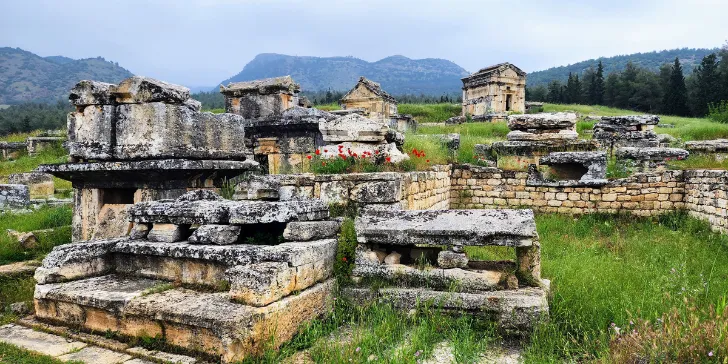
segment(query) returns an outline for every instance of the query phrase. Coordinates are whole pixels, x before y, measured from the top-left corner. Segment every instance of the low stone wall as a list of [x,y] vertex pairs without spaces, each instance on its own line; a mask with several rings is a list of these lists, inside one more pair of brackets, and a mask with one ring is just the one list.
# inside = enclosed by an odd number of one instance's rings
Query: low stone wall
[[29,172],[25,173],[10,174],[7,181],[11,184],[21,184],[29,187],[31,198],[36,199],[53,197],[55,190],[53,176],[49,174],[36,172]]
[[691,215],[709,222],[714,229],[728,234],[728,171],[722,170],[691,170],[685,172],[685,207]]
[[539,212],[578,214],[599,212],[610,213],[626,212],[641,216],[652,216],[675,210],[686,209],[692,215],[709,222],[714,229],[723,232],[728,231],[728,188],[725,184],[728,180],[728,171],[715,170],[668,171],[639,173],[626,178],[612,180],[600,186],[570,187],[535,186],[529,185],[528,172],[503,170],[495,168],[463,165],[453,167],[451,175],[451,208],[458,209],[520,207],[527,207]]
[[409,210],[446,209],[450,208],[450,165],[434,166],[430,171],[422,171],[401,173],[397,172],[363,173],[319,175],[310,174],[268,175],[259,181],[257,177],[250,181],[239,184],[236,188],[234,199],[261,198],[266,196],[248,197],[249,191],[262,191],[274,188],[281,199],[288,199],[302,197],[309,197],[319,198],[328,204],[346,204],[353,203],[362,208],[392,208]]
[[30,194],[28,186],[17,184],[0,184],[0,208],[26,208],[30,203]]

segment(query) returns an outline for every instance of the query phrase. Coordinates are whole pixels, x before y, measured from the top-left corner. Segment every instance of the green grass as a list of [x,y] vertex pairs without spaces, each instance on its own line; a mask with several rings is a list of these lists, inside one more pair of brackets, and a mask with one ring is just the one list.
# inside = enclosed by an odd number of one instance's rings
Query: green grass
[[83,364],[77,361],[67,362],[48,356],[28,351],[6,343],[0,343],[0,363],[17,364],[63,364],[61,363],[70,364]]
[[24,133],[14,133],[6,135],[0,137],[0,141],[11,142],[24,142],[26,141],[28,137],[34,137],[39,135],[42,131],[43,130],[35,130],[35,131]]
[[[460,143],[460,147],[455,158],[458,163],[477,163],[474,157],[474,148],[475,144],[486,144],[501,140],[505,140],[505,137],[509,130],[505,122],[495,122],[493,123],[467,123],[456,125],[422,125],[417,129],[417,134],[440,134],[459,133],[461,138]],[[439,143],[425,142],[433,139],[418,137],[416,135],[408,134],[405,139],[405,151],[410,152],[412,148],[420,149],[426,150],[426,155],[441,156],[448,153]]]
[[537,329],[526,352],[527,362],[539,363],[588,360],[608,357],[611,324],[615,323],[617,327],[628,327],[630,321],[639,318],[653,320],[674,307],[684,307],[686,298],[693,300],[702,307],[723,302],[728,291],[728,236],[711,232],[707,223],[690,218],[685,213],[673,213],[664,216],[657,221],[627,216],[591,215],[578,218],[560,215],[537,216],[537,227],[541,238],[543,276],[552,280],[551,319]]
[[17,302],[32,301],[34,292],[35,282],[34,278],[26,276],[27,277],[0,277],[0,325],[4,325],[18,319],[15,315],[9,312],[7,308],[10,304]]
[[[6,264],[14,262],[41,258],[57,245],[71,243],[71,225],[72,210],[70,206],[54,207],[46,206],[32,212],[21,215],[9,212],[0,213],[0,264]],[[5,232],[8,229],[24,232],[54,228],[52,232],[37,235],[39,245],[35,249],[26,250],[18,242],[10,239]]]
[[398,114],[410,114],[420,123],[429,123],[442,122],[452,117],[461,115],[462,106],[459,104],[440,103],[436,104],[398,104]]

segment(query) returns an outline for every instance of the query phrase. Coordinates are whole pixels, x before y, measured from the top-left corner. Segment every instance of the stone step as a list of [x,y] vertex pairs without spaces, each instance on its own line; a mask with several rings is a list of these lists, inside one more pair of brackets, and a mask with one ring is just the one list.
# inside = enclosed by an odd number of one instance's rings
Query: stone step
[[126,278],[115,274],[70,282],[38,285],[35,294],[36,315],[39,319],[77,326],[85,330],[100,332],[114,332],[126,337],[158,337],[164,340],[167,344],[227,362],[238,361],[251,354],[260,353],[270,342],[271,336],[276,346],[291,338],[301,324],[326,312],[328,308],[334,285],[333,278],[263,307],[250,306],[231,301],[227,292],[210,293],[172,287],[166,281],[142,278]]

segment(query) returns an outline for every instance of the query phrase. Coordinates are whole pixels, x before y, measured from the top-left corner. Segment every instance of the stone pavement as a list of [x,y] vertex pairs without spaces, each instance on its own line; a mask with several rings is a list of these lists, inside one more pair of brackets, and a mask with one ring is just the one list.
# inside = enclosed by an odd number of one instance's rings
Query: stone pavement
[[[122,343],[113,341],[113,347],[120,349],[119,351],[110,350],[81,340],[81,338],[91,339],[94,335],[75,335],[63,336],[35,330],[27,327],[15,324],[8,324],[0,327],[0,342],[11,344],[27,350],[54,357],[63,361],[77,361],[90,364],[149,364],[162,363],[191,364],[200,363],[194,358],[182,355],[153,351],[138,347],[129,348]],[[112,341],[97,337],[107,345]]]

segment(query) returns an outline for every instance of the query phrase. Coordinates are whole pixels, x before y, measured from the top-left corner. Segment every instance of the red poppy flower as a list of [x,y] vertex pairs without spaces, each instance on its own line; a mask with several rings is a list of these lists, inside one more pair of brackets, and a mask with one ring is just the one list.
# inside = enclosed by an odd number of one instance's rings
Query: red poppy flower
[[316,155],[320,155],[320,151],[318,148],[315,152]]
[[391,156],[390,158],[389,156],[385,158],[387,162],[391,162]]
[[346,262],[347,260],[347,258],[346,257],[342,257],[342,261]]
[[375,150],[375,154],[379,154],[379,150]]
[[427,158],[426,163],[430,163],[430,160],[428,159]]
[[323,152],[328,153],[328,150],[326,149],[323,150],[325,151]]
[[307,159],[311,160],[313,158],[311,157],[313,156],[309,155],[308,154]]

